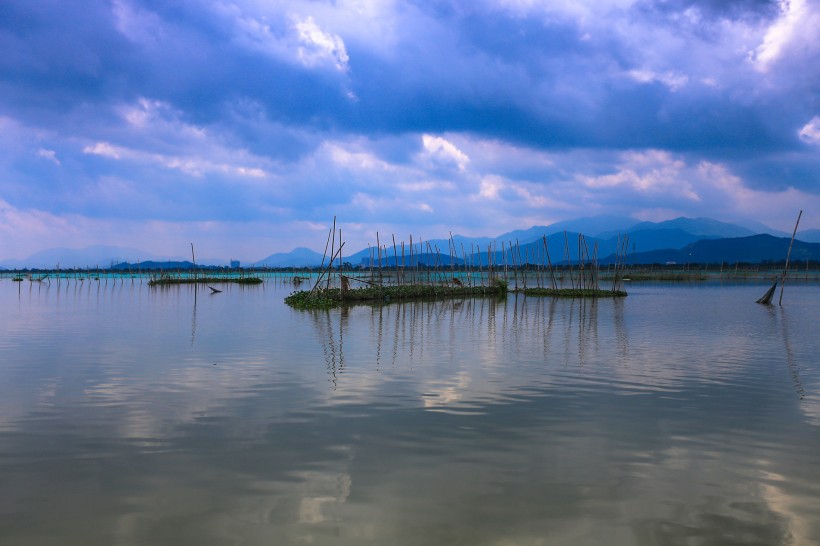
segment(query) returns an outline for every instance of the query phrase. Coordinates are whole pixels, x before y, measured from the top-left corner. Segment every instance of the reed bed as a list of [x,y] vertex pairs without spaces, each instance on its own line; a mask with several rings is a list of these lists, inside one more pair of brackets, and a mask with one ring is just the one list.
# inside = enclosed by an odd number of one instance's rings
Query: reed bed
[[371,286],[351,289],[337,288],[327,288],[311,291],[297,291],[285,298],[285,303],[297,309],[315,309],[330,308],[345,304],[402,301],[410,301],[480,297],[505,297],[508,291],[506,283],[500,281],[491,286],[449,286],[421,284],[394,286]]
[[[484,249],[471,247],[468,255],[464,245],[457,245],[451,233],[448,242],[448,253],[443,253],[437,244],[410,239],[409,246],[390,237],[391,247],[382,244],[382,237],[376,232],[376,246],[368,245],[368,255],[356,269],[365,276],[357,276],[341,258],[345,246],[335,220],[328,234],[320,272],[311,289],[294,292],[285,299],[286,304],[298,309],[325,308],[360,302],[383,302],[446,298],[505,296],[510,290],[530,295],[580,298],[625,297],[623,285],[628,237],[619,242],[618,258],[611,273],[611,289],[601,288],[597,244],[590,246],[583,235],[578,236],[576,257],[571,258],[569,238],[565,232],[563,267],[552,261],[546,237],[543,237],[543,252],[521,247],[518,241],[500,242],[500,250],[494,241]],[[364,287],[351,287],[352,282],[363,283]]]
[[149,280],[148,286],[163,286],[189,284],[219,284],[224,283],[247,284],[260,284],[264,281],[258,277],[160,277]]
[[527,296],[561,297],[564,298],[616,298],[625,297],[628,295],[626,291],[620,290],[615,291],[589,288],[581,289],[576,289],[566,288],[562,289],[542,288],[527,288],[517,291]]

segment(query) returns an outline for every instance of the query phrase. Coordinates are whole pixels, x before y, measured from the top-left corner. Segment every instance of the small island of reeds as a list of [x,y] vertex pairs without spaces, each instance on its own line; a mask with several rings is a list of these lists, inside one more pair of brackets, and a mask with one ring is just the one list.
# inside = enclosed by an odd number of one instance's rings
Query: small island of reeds
[[263,282],[261,278],[244,276],[242,277],[187,277],[165,276],[162,276],[149,280],[148,286],[162,286],[188,284],[217,284],[224,283],[247,284],[259,284]]
[[[619,298],[627,295],[623,288],[624,273],[628,236],[620,240],[611,277],[611,289],[601,289],[601,277],[597,254],[597,245],[593,245],[591,252],[584,236],[579,233],[577,260],[570,259],[568,235],[564,234],[564,258],[560,266],[552,261],[545,235],[538,246],[523,252],[518,242],[501,243],[500,252],[492,242],[485,251],[470,247],[470,253],[451,236],[448,242],[449,253],[443,256],[436,244],[414,242],[411,235],[409,243],[399,242],[392,236],[392,255],[387,245],[382,245],[377,232],[375,247],[368,246],[368,255],[356,266],[342,259],[344,243],[334,217],[333,227],[329,230],[320,272],[312,288],[292,293],[284,301],[296,309],[325,309],[344,304],[481,297],[504,297],[510,292],[533,296],[573,298]],[[364,287],[351,287],[352,282],[363,283]],[[302,277],[294,277],[294,284],[302,283]]]
[[622,290],[608,290],[592,288],[526,288],[516,291],[522,293],[527,296],[559,297],[566,298],[616,298],[625,297],[629,294]]
[[338,288],[319,288],[312,290],[297,291],[285,298],[285,303],[297,309],[326,309],[345,304],[376,302],[409,301],[479,297],[502,297],[507,295],[507,283],[499,279],[491,286],[447,286],[428,284],[412,284],[393,286],[372,286],[348,289]]

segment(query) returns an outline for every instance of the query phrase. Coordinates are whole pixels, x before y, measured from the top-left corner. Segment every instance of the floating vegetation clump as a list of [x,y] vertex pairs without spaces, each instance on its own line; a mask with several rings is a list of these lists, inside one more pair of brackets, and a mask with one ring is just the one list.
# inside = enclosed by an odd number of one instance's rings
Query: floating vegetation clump
[[[585,237],[578,233],[576,257],[571,254],[568,234],[564,232],[564,256],[560,267],[551,260],[546,234],[535,244],[521,246],[517,241],[501,242],[500,252],[494,241],[487,245],[486,252],[471,245],[469,250],[450,235],[447,252],[443,254],[435,243],[409,240],[408,246],[391,235],[392,249],[382,243],[377,231],[375,248],[368,245],[368,253],[357,266],[342,260],[344,244],[334,216],[333,227],[329,230],[320,271],[311,290],[294,292],[284,300],[287,304],[298,309],[324,309],[355,302],[380,302],[479,297],[506,297],[509,291],[530,295],[578,298],[624,297],[623,282],[625,277],[628,235],[619,239],[612,271],[610,290],[601,289],[597,242],[590,248]],[[351,282],[366,284],[361,288],[351,288]],[[527,283],[538,285],[530,288]]]
[[200,277],[196,278],[192,277],[167,277],[164,276],[152,279],[148,283],[149,286],[159,286],[201,283],[202,284],[232,283],[239,284],[259,284],[263,282],[261,278],[257,277]]
[[335,307],[342,304],[351,304],[369,302],[383,302],[437,299],[444,299],[494,296],[506,294],[506,286],[502,293],[498,286],[478,286],[474,287],[454,286],[441,286],[421,284],[415,285],[389,286],[373,286],[362,288],[350,289],[343,291],[338,288],[322,289],[295,292],[285,298],[285,303],[297,309],[325,309]]
[[625,281],[639,282],[648,281],[678,282],[701,281],[705,281],[709,278],[698,270],[691,272],[682,272],[678,273],[670,272],[660,272],[632,273],[629,277],[622,279]]
[[564,288],[560,289],[544,288],[527,288],[519,291],[528,296],[540,296],[570,298],[604,298],[627,297],[627,292],[619,290],[607,290],[588,288]]
[[[329,309],[337,306],[341,303],[341,299],[336,295],[330,294],[326,294],[327,290],[318,290],[316,291],[300,291],[294,292],[285,298],[285,303],[290,306],[297,309]],[[337,289],[332,292],[339,292]]]

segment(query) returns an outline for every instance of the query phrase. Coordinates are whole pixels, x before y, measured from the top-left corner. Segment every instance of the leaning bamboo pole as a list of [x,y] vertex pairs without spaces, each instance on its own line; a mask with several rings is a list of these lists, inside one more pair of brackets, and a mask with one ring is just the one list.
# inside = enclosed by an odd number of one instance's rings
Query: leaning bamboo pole
[[565,256],[567,265],[569,272],[571,286],[574,290],[575,284],[573,274],[573,270],[571,261],[571,257],[570,253],[569,248],[568,236],[566,231],[564,231],[565,249]]
[[[335,255],[336,228],[336,217],[334,216],[332,231],[331,248],[331,257]],[[328,275],[326,289],[330,288],[331,275]],[[333,257],[330,261],[330,271],[332,272]]]
[[396,246],[395,235],[391,233],[392,240],[394,253],[394,269],[396,272],[396,280],[397,284],[401,284],[398,277],[399,273],[398,261],[397,254]]
[[544,234],[543,240],[547,261],[548,266],[551,278],[551,281],[553,289],[557,289],[557,284],[555,279],[554,272],[552,267],[551,260],[549,252],[547,238]]
[[788,272],[789,261],[792,248],[800,220],[802,216],[802,210],[800,210],[797,221],[795,225],[792,238],[789,247],[785,264],[784,271],[782,278],[780,294],[779,299],[779,305],[782,305],[783,292],[786,279]]

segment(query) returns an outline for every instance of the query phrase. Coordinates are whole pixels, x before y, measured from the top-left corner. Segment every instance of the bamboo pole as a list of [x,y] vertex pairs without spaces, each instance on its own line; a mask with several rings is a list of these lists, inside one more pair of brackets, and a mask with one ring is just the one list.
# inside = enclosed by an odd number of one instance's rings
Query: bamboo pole
[[792,238],[789,247],[788,251],[782,279],[779,300],[779,305],[782,305],[782,301],[784,288],[788,271],[790,256],[792,248],[798,227],[802,214],[802,210],[800,210],[797,221],[795,225]]
[[[331,258],[329,266],[332,274],[333,257],[335,254],[336,229],[336,216],[334,216],[332,229],[331,250]],[[326,289],[330,288],[331,275],[329,273],[327,280]]]
[[564,231],[565,247],[565,255],[570,278],[571,286],[574,290],[575,286],[573,274],[573,269],[571,263],[571,258],[569,250],[568,236],[566,231]]
[[549,270],[553,289],[557,289],[557,284],[555,279],[554,272],[552,267],[551,260],[549,252],[547,238],[545,234],[543,237],[544,246]]
[[397,254],[396,246],[395,235],[391,233],[392,240],[394,253],[394,268],[396,272],[396,280],[397,284],[401,284],[398,277],[399,273],[398,261]]

